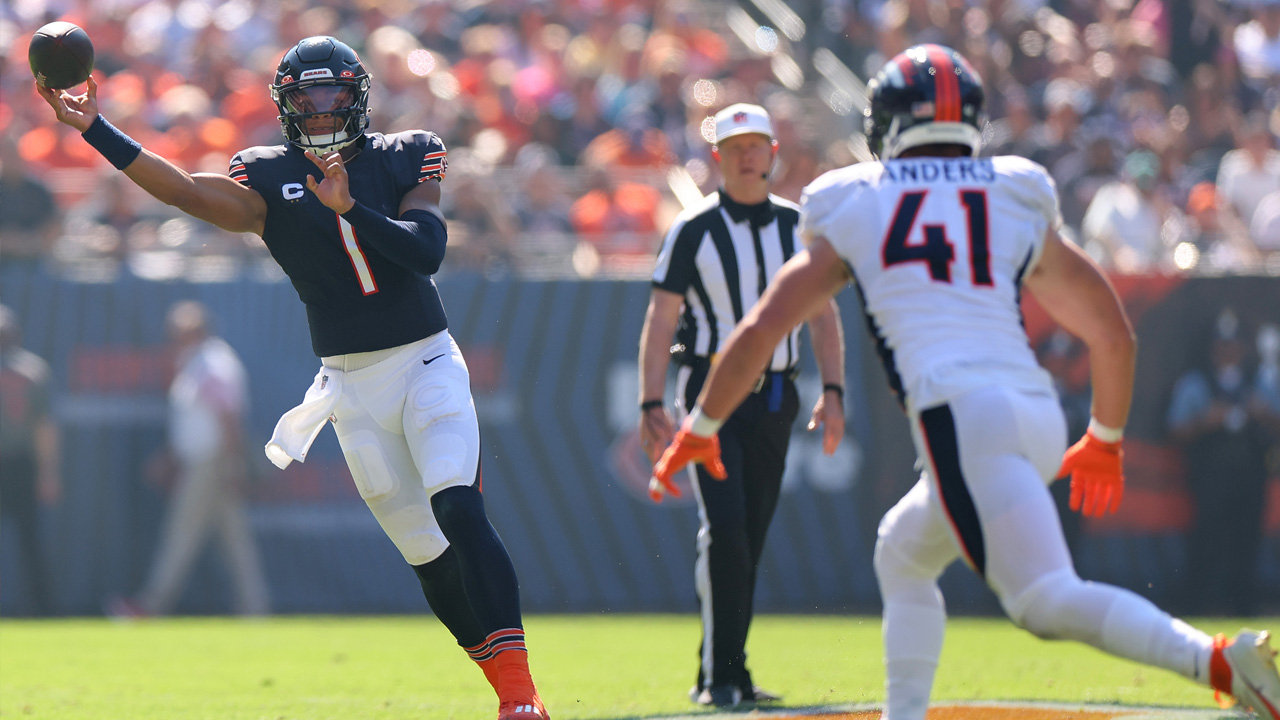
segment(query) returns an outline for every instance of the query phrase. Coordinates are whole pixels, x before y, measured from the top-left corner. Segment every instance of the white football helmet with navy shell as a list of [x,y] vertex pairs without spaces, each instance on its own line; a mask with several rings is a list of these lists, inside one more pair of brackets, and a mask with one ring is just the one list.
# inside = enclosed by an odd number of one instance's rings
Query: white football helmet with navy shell
[[369,94],[371,78],[357,54],[351,47],[330,36],[314,36],[302,40],[285,54],[278,66],[274,83],[270,86],[271,96],[277,106],[282,129],[288,142],[321,155],[343,148],[359,139],[369,124]]
[[981,78],[964,57],[951,48],[934,44],[924,44],[912,47],[891,59],[868,85],[870,101],[864,112],[864,129],[870,148],[883,160],[895,158],[909,148],[925,145],[960,145],[969,147],[975,157],[980,149],[984,116],[984,91]]

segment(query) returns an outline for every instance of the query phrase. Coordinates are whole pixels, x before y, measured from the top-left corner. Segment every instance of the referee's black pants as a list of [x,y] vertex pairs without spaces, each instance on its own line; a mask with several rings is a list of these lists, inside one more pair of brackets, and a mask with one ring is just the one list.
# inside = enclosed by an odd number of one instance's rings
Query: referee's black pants
[[[751,393],[719,430],[720,451],[729,479],[717,481],[700,465],[696,465],[697,481],[695,488],[700,517],[695,568],[695,585],[699,600],[703,629],[697,687],[732,685],[742,688],[745,699],[752,697],[752,681],[746,666],[745,644],[753,614],[753,599],[757,573],[767,532],[778,501],[792,427],[800,406],[794,382],[782,373],[769,373],[759,391]],[[708,371],[706,367],[693,367],[682,393],[686,408],[693,408]]]

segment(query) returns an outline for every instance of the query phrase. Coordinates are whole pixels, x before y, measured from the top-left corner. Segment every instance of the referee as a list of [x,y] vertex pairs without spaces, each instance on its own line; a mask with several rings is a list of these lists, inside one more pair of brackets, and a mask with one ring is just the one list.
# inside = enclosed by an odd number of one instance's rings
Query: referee
[[[677,362],[676,412],[692,408],[718,350],[787,259],[796,254],[797,205],[768,194],[769,174],[777,148],[770,118],[761,106],[736,103],[715,116],[716,144],[711,150],[724,182],[720,190],[679,215],[663,241],[652,280],[652,291],[640,342],[640,430],[642,445],[653,463],[672,438],[675,424],[662,403],[669,358]],[[697,683],[689,695],[698,704],[725,707],[780,698],[755,686],[746,667],[745,643],[752,617],[756,575],[766,534],[777,504],[791,429],[800,407],[796,389],[799,327],[776,348],[753,393],[718,431],[728,481],[716,481],[698,464],[694,486],[700,517],[695,575],[703,628]],[[842,330],[834,300],[807,322],[825,388],[813,411],[809,429],[824,427],[823,450],[832,454],[844,432],[843,396],[844,356]],[[655,502],[661,499],[661,488],[653,490]]]

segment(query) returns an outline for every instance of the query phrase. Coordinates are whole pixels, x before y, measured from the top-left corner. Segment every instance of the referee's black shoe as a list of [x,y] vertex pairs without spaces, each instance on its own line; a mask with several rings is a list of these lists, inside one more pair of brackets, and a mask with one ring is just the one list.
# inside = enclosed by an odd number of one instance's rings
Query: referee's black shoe
[[742,702],[764,703],[781,702],[782,696],[770,692],[758,686],[752,685],[749,692],[745,691],[742,692],[743,697]]
[[690,696],[693,701],[700,705],[719,708],[731,708],[741,704],[744,700],[742,690],[734,685],[724,684],[703,688],[699,691],[696,687],[690,692]]
[[781,696],[770,692],[754,684],[750,672],[744,668],[738,685],[742,693],[742,701],[745,703],[765,703],[778,702],[782,700]]

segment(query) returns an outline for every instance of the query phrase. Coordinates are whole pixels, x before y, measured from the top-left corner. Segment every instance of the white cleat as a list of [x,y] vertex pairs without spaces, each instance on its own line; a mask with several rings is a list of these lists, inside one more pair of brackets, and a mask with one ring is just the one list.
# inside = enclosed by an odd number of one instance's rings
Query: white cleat
[[1242,706],[1265,720],[1280,720],[1280,677],[1275,662],[1277,651],[1271,648],[1269,631],[1260,632],[1246,629],[1240,631],[1230,642],[1221,635],[1215,638],[1213,655],[1210,663],[1212,683],[1216,690],[1229,692]]

